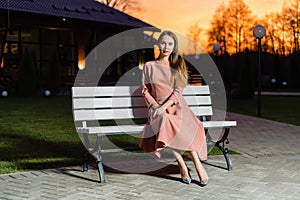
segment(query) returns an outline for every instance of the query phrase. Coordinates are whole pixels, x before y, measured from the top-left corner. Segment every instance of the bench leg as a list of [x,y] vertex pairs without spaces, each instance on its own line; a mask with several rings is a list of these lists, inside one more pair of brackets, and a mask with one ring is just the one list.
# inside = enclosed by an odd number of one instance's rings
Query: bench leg
[[104,169],[102,164],[101,147],[101,141],[102,137],[101,135],[97,135],[97,137],[96,142],[94,146],[91,144],[87,134],[84,134],[83,136],[86,147],[88,149],[93,149],[92,151],[88,151],[88,150],[85,152],[85,162],[83,165],[83,171],[86,172],[88,171],[88,162],[90,154],[92,154],[96,161],[97,166],[99,175],[99,178],[101,183],[105,182]]
[[83,172],[87,172],[88,170],[88,163],[90,155],[90,151],[89,153],[88,149],[91,149],[91,145],[87,134],[83,134],[84,142],[84,144],[87,150],[86,151],[84,155],[84,159],[85,161],[83,165]]
[[101,183],[105,182],[105,180],[104,169],[102,164],[101,147],[101,141],[102,137],[101,135],[97,135],[96,146],[95,145],[96,150],[93,155],[95,156],[93,157],[95,157],[98,169],[99,177]]
[[225,131],[222,138],[216,143],[216,145],[222,152],[225,158],[227,166],[227,168],[230,172],[232,169],[232,164],[229,156],[229,152],[227,148],[225,146],[225,140],[227,145],[229,143],[228,139],[228,135],[229,135],[230,128],[225,128]]
[[[103,182],[105,182],[104,169],[102,163],[102,159],[101,155],[99,156],[97,156],[96,161],[97,166],[98,170],[99,178],[100,176],[100,180],[101,184]],[[88,151],[86,151],[85,156],[85,162],[83,166],[83,171],[86,172],[88,171],[88,162],[90,154]]]
[[83,165],[83,172],[87,172],[88,170],[88,162],[90,155],[90,154],[87,150],[84,155],[85,159],[85,161]]
[[218,147],[222,152],[225,158],[227,164],[227,168],[230,172],[232,169],[232,164],[229,156],[228,149],[222,146],[218,146]]
[[96,160],[98,169],[99,177],[101,183],[105,182],[105,178],[103,164],[102,166],[101,155],[99,161],[98,159]]

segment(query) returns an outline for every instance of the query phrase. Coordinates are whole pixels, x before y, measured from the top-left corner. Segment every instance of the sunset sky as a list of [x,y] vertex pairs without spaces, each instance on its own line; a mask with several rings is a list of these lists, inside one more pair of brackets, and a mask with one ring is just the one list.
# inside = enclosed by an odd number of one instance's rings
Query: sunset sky
[[[204,28],[208,28],[213,15],[216,9],[223,1],[228,2],[228,0],[141,0],[142,12],[135,16],[136,17],[150,24],[159,28],[172,30],[182,34],[186,34],[190,26],[196,23],[200,26]],[[260,16],[264,16],[265,13],[269,13],[273,11],[280,11],[282,6],[283,0],[243,0],[248,5],[250,9],[255,15]]]

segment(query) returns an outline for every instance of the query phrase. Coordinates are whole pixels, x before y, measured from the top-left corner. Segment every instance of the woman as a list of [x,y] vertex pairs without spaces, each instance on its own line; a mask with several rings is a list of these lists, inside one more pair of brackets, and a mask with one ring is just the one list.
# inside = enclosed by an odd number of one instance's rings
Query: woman
[[180,153],[182,150],[187,152],[194,163],[201,185],[205,186],[208,182],[208,176],[200,160],[207,160],[207,154],[206,139],[203,126],[201,122],[194,114],[188,106],[182,95],[183,87],[187,85],[187,81],[188,75],[186,66],[183,58],[178,53],[178,43],[176,35],[169,31],[164,31],[160,36],[158,40],[158,44],[160,51],[158,59],[148,62],[144,65],[142,83],[143,81],[143,88],[142,92],[149,109],[149,115],[148,122],[143,131],[143,135],[140,142],[140,146],[145,152],[152,153],[160,158],[162,150],[166,147],[170,147],[178,163],[180,170],[183,182],[188,184],[191,183],[191,178],[189,175],[188,169]]

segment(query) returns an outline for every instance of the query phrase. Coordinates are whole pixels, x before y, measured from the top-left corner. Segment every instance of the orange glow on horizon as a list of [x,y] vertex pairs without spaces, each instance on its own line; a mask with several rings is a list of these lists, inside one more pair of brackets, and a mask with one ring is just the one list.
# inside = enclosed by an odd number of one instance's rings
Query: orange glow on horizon
[[[192,25],[197,24],[206,31],[210,26],[212,18],[217,8],[223,3],[228,4],[229,0],[216,0],[212,1],[198,0],[191,0],[187,1],[177,0],[166,0],[162,1],[158,0],[144,0],[140,1],[141,7],[141,12],[137,13],[133,13],[132,15],[141,20],[151,25],[164,30],[169,30],[174,32],[187,38],[188,30]],[[258,18],[265,16],[265,14],[273,12],[280,12],[282,8],[283,2],[285,0],[259,0],[261,1],[253,0],[243,0],[245,4],[247,4],[253,15]],[[211,51],[207,45],[208,40],[206,34],[203,34],[201,40],[200,38],[199,47],[208,50],[206,51]],[[184,44],[180,43],[184,48],[184,52],[180,53],[192,53],[191,49],[190,44]]]
[[[152,25],[162,29],[168,29],[183,34],[187,34],[189,27],[194,24],[197,23],[202,27],[206,29],[209,27],[212,17],[216,9],[220,5],[224,2],[226,4],[230,0],[213,0],[215,1],[195,0],[184,1],[180,0],[144,0],[140,3],[142,8],[140,13],[132,14],[136,17]],[[261,1],[253,0],[243,0],[249,7],[255,16],[261,17],[268,13],[276,11],[281,11],[283,0],[259,0]]]

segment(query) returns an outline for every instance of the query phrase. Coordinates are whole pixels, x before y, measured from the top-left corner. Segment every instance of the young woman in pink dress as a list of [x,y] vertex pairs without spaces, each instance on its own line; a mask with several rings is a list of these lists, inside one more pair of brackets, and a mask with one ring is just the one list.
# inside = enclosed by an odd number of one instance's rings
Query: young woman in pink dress
[[188,169],[181,155],[180,151],[186,151],[189,155],[195,166],[201,185],[205,186],[208,182],[208,175],[200,160],[207,160],[207,149],[205,133],[202,123],[194,114],[188,106],[182,95],[183,87],[187,85],[188,74],[184,59],[178,53],[178,43],[176,35],[169,31],[164,31],[160,36],[158,40],[158,44],[160,52],[157,60],[145,63],[143,70],[142,86],[143,86],[142,92],[149,109],[149,113],[148,122],[143,131],[143,135],[140,142],[140,147],[146,152],[151,153],[160,158],[162,151],[165,147],[171,148],[179,166],[183,182],[188,184],[192,182],[189,174]]

